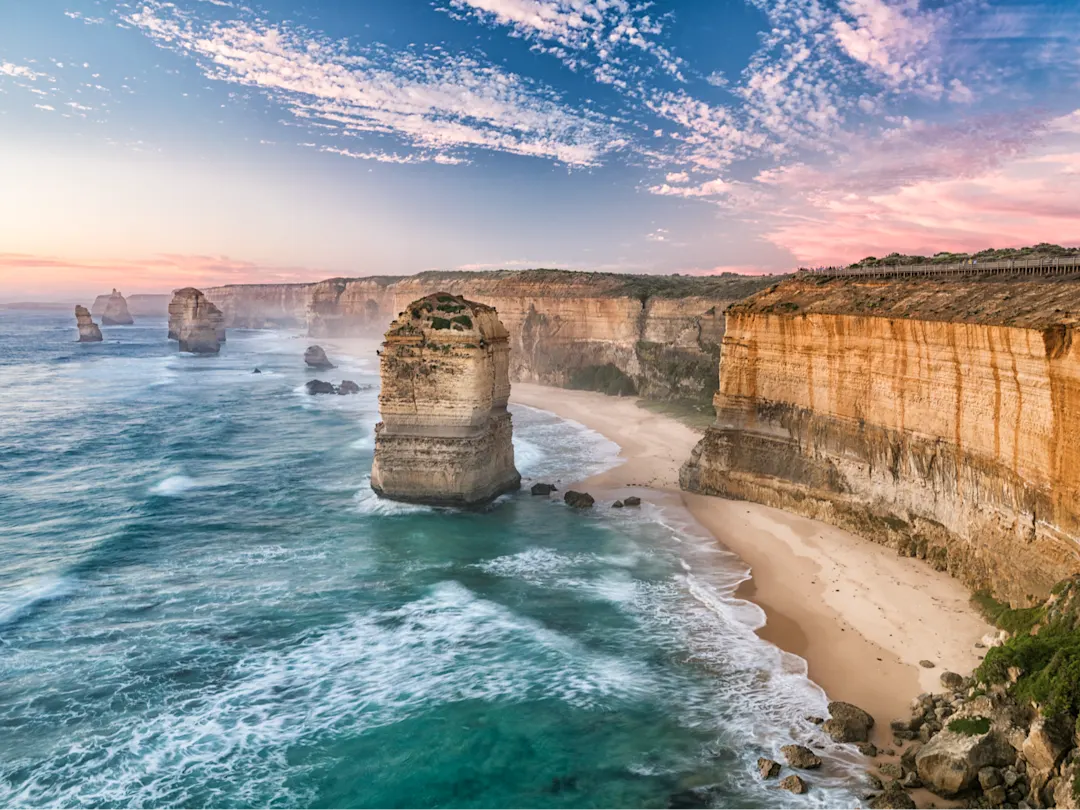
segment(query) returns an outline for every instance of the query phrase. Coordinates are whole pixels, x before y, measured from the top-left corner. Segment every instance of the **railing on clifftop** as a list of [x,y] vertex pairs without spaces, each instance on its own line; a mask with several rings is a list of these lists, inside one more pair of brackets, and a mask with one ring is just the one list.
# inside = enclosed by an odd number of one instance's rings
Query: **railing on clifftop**
[[1037,258],[988,261],[969,260],[961,262],[944,264],[894,265],[874,267],[846,268],[838,267],[805,268],[798,271],[798,276],[808,275],[828,277],[894,277],[917,276],[962,276],[992,274],[997,275],[1063,275],[1080,272],[1080,256],[1075,257]]

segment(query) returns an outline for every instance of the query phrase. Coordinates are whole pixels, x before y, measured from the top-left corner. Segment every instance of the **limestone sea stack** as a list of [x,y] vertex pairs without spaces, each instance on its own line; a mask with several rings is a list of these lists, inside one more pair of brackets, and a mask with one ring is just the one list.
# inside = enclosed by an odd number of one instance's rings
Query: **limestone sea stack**
[[381,353],[381,422],[376,426],[374,462],[371,475],[372,488],[381,496],[409,502],[461,506],[479,505],[520,486],[520,475],[515,469],[511,417],[506,408],[509,395],[509,336],[494,308],[445,293],[436,293],[412,302],[387,330]]
[[79,334],[79,338],[78,342],[98,342],[102,341],[102,334],[98,325],[93,322],[90,311],[86,307],[79,305],[75,305],[75,313]]
[[225,342],[224,318],[219,309],[199,290],[191,287],[174,291],[173,298],[169,305],[169,339],[178,340],[180,351],[202,354],[214,354],[220,352],[220,344]]
[[101,323],[106,326],[119,325],[134,325],[134,320],[129,312],[127,302],[121,293],[114,288],[108,296],[99,296],[95,306],[104,300],[101,315]]
[[319,345],[314,345],[307,348],[304,355],[305,364],[309,367],[324,370],[335,368],[328,358],[324,350]]

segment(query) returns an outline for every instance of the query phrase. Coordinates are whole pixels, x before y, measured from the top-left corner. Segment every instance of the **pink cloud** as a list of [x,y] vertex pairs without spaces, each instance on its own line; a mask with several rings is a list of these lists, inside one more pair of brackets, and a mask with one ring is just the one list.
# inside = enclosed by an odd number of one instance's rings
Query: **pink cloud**
[[324,270],[302,267],[277,267],[216,256],[159,254],[145,259],[131,260],[71,260],[59,257],[0,252],[0,300],[31,300],[37,298],[68,300],[82,299],[116,287],[126,293],[163,293],[182,286],[209,286],[246,283],[284,283],[320,280],[336,274]]
[[995,128],[983,129],[976,121],[952,132],[916,128],[886,136],[881,142],[860,144],[828,168],[797,166],[763,173],[756,178],[775,206],[765,238],[792,253],[801,264],[841,264],[866,256],[899,252],[932,254],[942,250],[967,251],[1048,242],[1080,244],[1080,201],[1062,178],[1080,172],[1080,136],[1073,115],[1040,123],[1027,132],[994,138]]

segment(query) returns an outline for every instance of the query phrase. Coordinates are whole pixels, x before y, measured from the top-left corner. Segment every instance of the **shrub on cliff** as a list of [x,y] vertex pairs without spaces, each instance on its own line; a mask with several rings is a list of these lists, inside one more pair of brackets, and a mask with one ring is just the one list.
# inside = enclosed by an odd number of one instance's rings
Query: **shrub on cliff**
[[1080,717],[1080,577],[1074,577],[1059,584],[1045,605],[1025,610],[1005,610],[1001,616],[1006,630],[1012,625],[1014,634],[1004,645],[991,649],[976,673],[980,680],[990,683],[1007,683],[1012,680],[1011,692],[1018,700],[1031,702],[1039,707],[1043,715],[1050,717],[1066,714],[1072,718]]

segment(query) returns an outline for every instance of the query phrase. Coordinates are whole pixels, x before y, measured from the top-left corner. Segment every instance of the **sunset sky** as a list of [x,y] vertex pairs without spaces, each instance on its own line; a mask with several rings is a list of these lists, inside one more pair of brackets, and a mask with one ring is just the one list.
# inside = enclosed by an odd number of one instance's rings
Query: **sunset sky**
[[1080,245],[1080,5],[1074,0],[1029,1],[967,0],[323,0],[247,3],[222,0],[11,0],[0,11],[0,300],[79,300],[116,286],[126,293],[163,292],[179,285],[312,280],[338,275],[404,274],[428,269],[553,267],[634,272],[773,272],[900,251],[926,253],[1049,242]]

